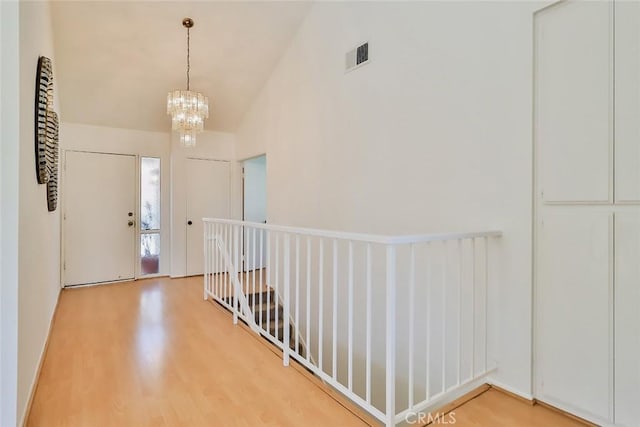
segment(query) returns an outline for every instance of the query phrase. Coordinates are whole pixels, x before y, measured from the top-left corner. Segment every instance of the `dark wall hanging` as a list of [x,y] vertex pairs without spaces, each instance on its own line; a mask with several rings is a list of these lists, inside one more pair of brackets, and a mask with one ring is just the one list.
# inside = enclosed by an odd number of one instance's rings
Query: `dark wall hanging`
[[47,115],[47,136],[46,151],[47,163],[49,174],[49,178],[46,184],[47,186],[47,198],[48,210],[51,212],[56,210],[58,195],[58,185],[59,145],[59,131],[58,116],[55,111],[49,111]]
[[59,156],[58,117],[53,108],[54,89],[52,64],[49,58],[41,56],[38,61],[36,79],[35,110],[35,163],[37,180],[39,184],[47,184],[47,202],[49,211],[55,211],[57,204],[58,162]]

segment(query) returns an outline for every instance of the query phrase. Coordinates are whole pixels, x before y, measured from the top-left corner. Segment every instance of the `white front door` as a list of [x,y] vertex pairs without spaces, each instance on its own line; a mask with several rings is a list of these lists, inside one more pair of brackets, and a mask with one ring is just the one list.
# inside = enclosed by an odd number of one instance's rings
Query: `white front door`
[[188,276],[203,274],[204,267],[203,236],[204,229],[202,219],[206,217],[211,218],[229,218],[230,212],[230,163],[226,161],[221,161],[194,159],[186,159],[187,175],[187,214],[186,271]]
[[121,280],[134,279],[136,256],[135,247],[136,235],[135,218],[136,196],[136,156],[67,151],[65,159],[64,204],[64,285],[69,286]]

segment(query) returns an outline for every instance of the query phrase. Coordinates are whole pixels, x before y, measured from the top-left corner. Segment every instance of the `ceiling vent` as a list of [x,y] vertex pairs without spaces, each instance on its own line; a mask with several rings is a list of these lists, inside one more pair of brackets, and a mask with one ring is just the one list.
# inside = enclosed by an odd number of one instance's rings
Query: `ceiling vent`
[[346,53],[346,72],[348,72],[358,68],[368,63],[369,63],[369,55],[368,42],[367,42],[359,46]]

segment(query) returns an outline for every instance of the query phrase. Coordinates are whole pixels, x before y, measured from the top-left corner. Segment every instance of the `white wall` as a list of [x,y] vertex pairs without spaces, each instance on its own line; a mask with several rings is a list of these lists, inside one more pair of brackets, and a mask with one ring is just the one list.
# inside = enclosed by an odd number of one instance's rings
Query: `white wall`
[[[36,378],[60,289],[60,209],[53,212],[47,211],[46,185],[38,185],[36,178],[34,155],[34,118],[35,78],[38,58],[41,54],[52,59],[55,79],[55,67],[49,2],[20,2],[19,22],[20,30],[20,107],[19,196],[19,225],[18,229],[19,243],[18,258],[19,268],[18,319],[18,385],[17,402],[18,420],[23,419]],[[54,105],[56,111],[60,113],[58,105],[58,93],[56,89]]]
[[[390,234],[495,229],[504,231],[501,247],[502,278],[498,298],[498,370],[494,380],[524,395],[531,396],[531,175],[531,119],[532,19],[533,3],[446,2],[380,3],[316,3],[238,131],[238,159],[266,152],[268,157],[268,216],[271,223]],[[371,63],[353,72],[344,73],[344,53],[365,40],[370,42]]]
[[[169,275],[171,266],[170,199],[170,160],[171,146],[170,135],[166,133],[114,128],[71,123],[63,123],[61,134],[62,150],[73,150],[125,154],[160,158],[161,164],[161,241],[160,274]],[[64,170],[62,176],[62,203],[61,207],[64,211]]]
[[235,161],[235,135],[228,133],[207,131],[197,135],[197,143],[195,147],[185,149],[180,144],[179,139],[176,133],[171,133],[171,194],[170,198],[171,210],[171,246],[172,260],[170,273],[171,277],[180,277],[186,275],[186,223],[187,219],[186,204],[186,158],[224,160],[231,161],[232,171],[233,176],[231,193],[232,201],[232,217],[239,218],[240,212],[241,193],[240,184],[240,168]]
[[4,2],[0,3],[0,397],[0,426],[12,426],[17,424],[17,382],[18,320],[18,192],[19,170],[19,113],[17,108],[20,104],[19,89],[19,10],[17,2]]

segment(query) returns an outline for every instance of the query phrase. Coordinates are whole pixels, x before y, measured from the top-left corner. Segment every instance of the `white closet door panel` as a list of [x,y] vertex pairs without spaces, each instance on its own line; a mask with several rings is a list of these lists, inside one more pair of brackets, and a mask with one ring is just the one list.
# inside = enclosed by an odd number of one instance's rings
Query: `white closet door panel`
[[615,223],[615,278],[615,351],[616,359],[615,392],[616,424],[627,427],[640,427],[640,213],[617,213]]
[[615,187],[616,200],[621,202],[640,201],[640,2],[616,2],[615,41],[615,147],[616,168]]
[[539,149],[541,186],[544,200],[552,202],[605,202],[610,200],[612,125],[612,74],[611,69],[612,47],[611,4],[604,2],[567,2],[555,5],[536,14],[535,24],[536,124],[535,135]]
[[187,221],[191,221],[191,225],[187,224],[187,235],[186,268],[188,276],[204,274],[204,243],[203,239],[204,229],[203,218],[229,218],[230,212],[230,163],[226,161],[219,161],[195,159],[186,159],[187,169]]
[[612,399],[612,300],[611,249],[612,214],[588,212],[580,211],[544,214],[540,225],[538,295],[538,398],[568,411],[599,420],[610,420]]

